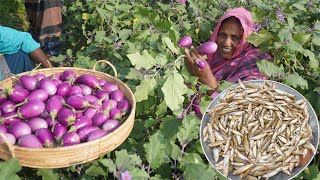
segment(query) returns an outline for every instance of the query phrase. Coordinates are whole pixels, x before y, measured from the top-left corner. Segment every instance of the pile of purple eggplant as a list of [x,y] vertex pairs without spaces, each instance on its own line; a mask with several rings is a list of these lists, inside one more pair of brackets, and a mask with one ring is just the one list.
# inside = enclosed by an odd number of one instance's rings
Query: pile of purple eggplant
[[[95,140],[104,136],[118,128],[131,109],[131,104],[124,94],[115,83],[108,82],[104,79],[99,79],[95,76],[91,74],[85,74],[77,76],[73,70],[66,70],[60,73],[54,73],[49,76],[39,73],[33,75],[25,74],[19,77],[19,81],[11,88],[6,88],[0,87],[0,130],[6,137],[10,144],[23,147],[36,148],[50,148],[65,146],[69,146]],[[0,137],[0,143],[4,143],[4,139]]]

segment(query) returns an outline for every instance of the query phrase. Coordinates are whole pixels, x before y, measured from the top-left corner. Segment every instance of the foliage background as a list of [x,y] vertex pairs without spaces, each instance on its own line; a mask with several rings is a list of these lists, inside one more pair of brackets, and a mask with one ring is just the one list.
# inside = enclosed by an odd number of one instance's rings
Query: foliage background
[[[319,65],[320,55],[319,51],[320,41],[320,0],[271,0],[267,1],[255,0],[230,0],[226,1],[212,0],[190,0],[185,5],[169,0],[158,1],[152,0],[65,0],[63,11],[63,31],[62,40],[65,46],[61,55],[52,59],[59,65],[92,68],[97,59],[107,59],[115,65],[118,71],[120,79],[128,84],[135,94],[137,102],[136,119],[134,128],[128,139],[116,150],[92,162],[68,168],[49,170],[25,168],[21,168],[15,159],[0,163],[0,176],[15,179],[116,179],[129,173],[133,179],[218,179],[222,178],[208,163],[202,151],[199,139],[199,129],[200,121],[192,110],[196,106],[195,97],[199,97],[208,87],[200,84],[196,78],[191,76],[185,68],[181,56],[181,51],[177,45],[177,41],[186,34],[192,36],[194,47],[209,39],[212,29],[221,15],[228,9],[240,6],[245,7],[252,12],[257,32],[248,38],[248,41],[264,50],[268,50],[274,57],[272,62],[262,61],[258,63],[260,70],[270,76],[270,79],[284,83],[296,89],[306,97],[314,108],[319,118],[320,108],[320,72]],[[1,24],[8,25],[24,30],[25,19],[20,15],[23,10],[23,2],[16,0],[11,3],[7,1],[1,1],[0,9],[6,9],[17,18],[2,18]],[[319,156],[318,153],[309,166],[297,179],[319,179]],[[200,106],[202,113],[211,101],[209,97],[203,96],[201,100]],[[101,65],[98,70],[108,73],[113,74],[111,68]],[[222,82],[221,90],[228,87],[231,83]],[[6,8],[2,2],[6,2],[10,8]]]

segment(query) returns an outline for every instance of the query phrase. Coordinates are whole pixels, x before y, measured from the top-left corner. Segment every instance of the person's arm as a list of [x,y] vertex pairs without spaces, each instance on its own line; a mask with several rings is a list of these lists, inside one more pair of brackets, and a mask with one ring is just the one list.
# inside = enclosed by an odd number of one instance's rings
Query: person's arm
[[32,37],[30,33],[18,31],[12,28],[8,27],[0,26],[0,53],[5,54],[12,54],[16,53],[20,49],[24,52],[29,55],[31,59],[37,63],[41,63],[42,66],[47,68],[50,67],[50,64],[47,57],[40,47],[40,44],[35,41]]
[[49,68],[52,67],[52,66],[48,59],[46,54],[45,54],[41,48],[38,48],[36,49],[30,53],[29,54],[30,58],[37,63],[41,63],[41,66],[45,68]]
[[[189,51],[186,47],[185,50],[185,63],[190,73],[198,77],[200,82],[207,85],[213,89],[214,90],[217,86],[218,88],[219,84],[218,82],[211,71],[209,64],[208,64],[205,59],[204,61],[206,64],[205,68],[201,69],[199,68],[192,58],[198,58],[202,59],[194,47],[192,47],[192,51],[190,54]],[[208,93],[212,94],[212,90],[211,92],[210,89]]]

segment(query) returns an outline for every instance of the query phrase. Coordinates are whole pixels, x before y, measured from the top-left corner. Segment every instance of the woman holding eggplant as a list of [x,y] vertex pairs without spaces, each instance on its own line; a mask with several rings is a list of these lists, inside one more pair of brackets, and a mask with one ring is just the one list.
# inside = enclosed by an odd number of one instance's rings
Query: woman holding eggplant
[[199,68],[193,59],[202,57],[194,47],[191,47],[191,52],[185,47],[185,63],[189,71],[195,76],[199,77],[199,81],[207,85],[213,89],[207,93],[211,95],[219,85],[218,81],[223,80],[231,82],[237,82],[239,79],[243,81],[257,79],[267,79],[264,74],[260,73],[256,63],[257,61],[271,58],[267,52],[262,52],[257,48],[247,42],[246,37],[254,32],[254,25],[251,14],[250,12],[243,8],[236,8],[228,11],[221,17],[209,41],[217,43],[217,50],[211,54],[207,54],[206,65],[204,68]]

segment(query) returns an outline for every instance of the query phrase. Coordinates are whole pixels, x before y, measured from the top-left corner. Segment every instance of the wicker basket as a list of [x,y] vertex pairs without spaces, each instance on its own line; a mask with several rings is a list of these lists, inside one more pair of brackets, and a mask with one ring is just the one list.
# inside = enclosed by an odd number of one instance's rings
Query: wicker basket
[[[71,146],[51,148],[47,148],[37,149],[21,147],[15,145],[13,146],[8,143],[0,144],[0,159],[7,160],[12,157],[16,157],[21,165],[23,166],[35,168],[61,168],[88,162],[100,157],[116,148],[126,140],[132,130],[134,123],[135,110],[136,106],[136,102],[133,94],[129,87],[120,80],[116,78],[117,74],[116,70],[112,64],[104,60],[99,60],[95,65],[92,70],[86,69],[65,67],[57,68],[48,68],[37,70],[30,74],[42,73],[48,76],[53,73],[60,73],[66,70],[73,70],[77,76],[84,74],[90,74],[94,75],[99,79],[104,79],[110,82],[117,84],[119,88],[132,105],[131,111],[126,120],[115,130],[102,138],[92,141]],[[112,68],[114,70],[115,76],[96,71],[95,68],[97,64],[102,62],[109,64]],[[17,77],[12,77],[1,82],[0,83],[0,87],[11,87],[17,81]],[[0,137],[4,137],[2,133],[0,133]],[[19,76],[27,73],[23,73],[18,75]]]

